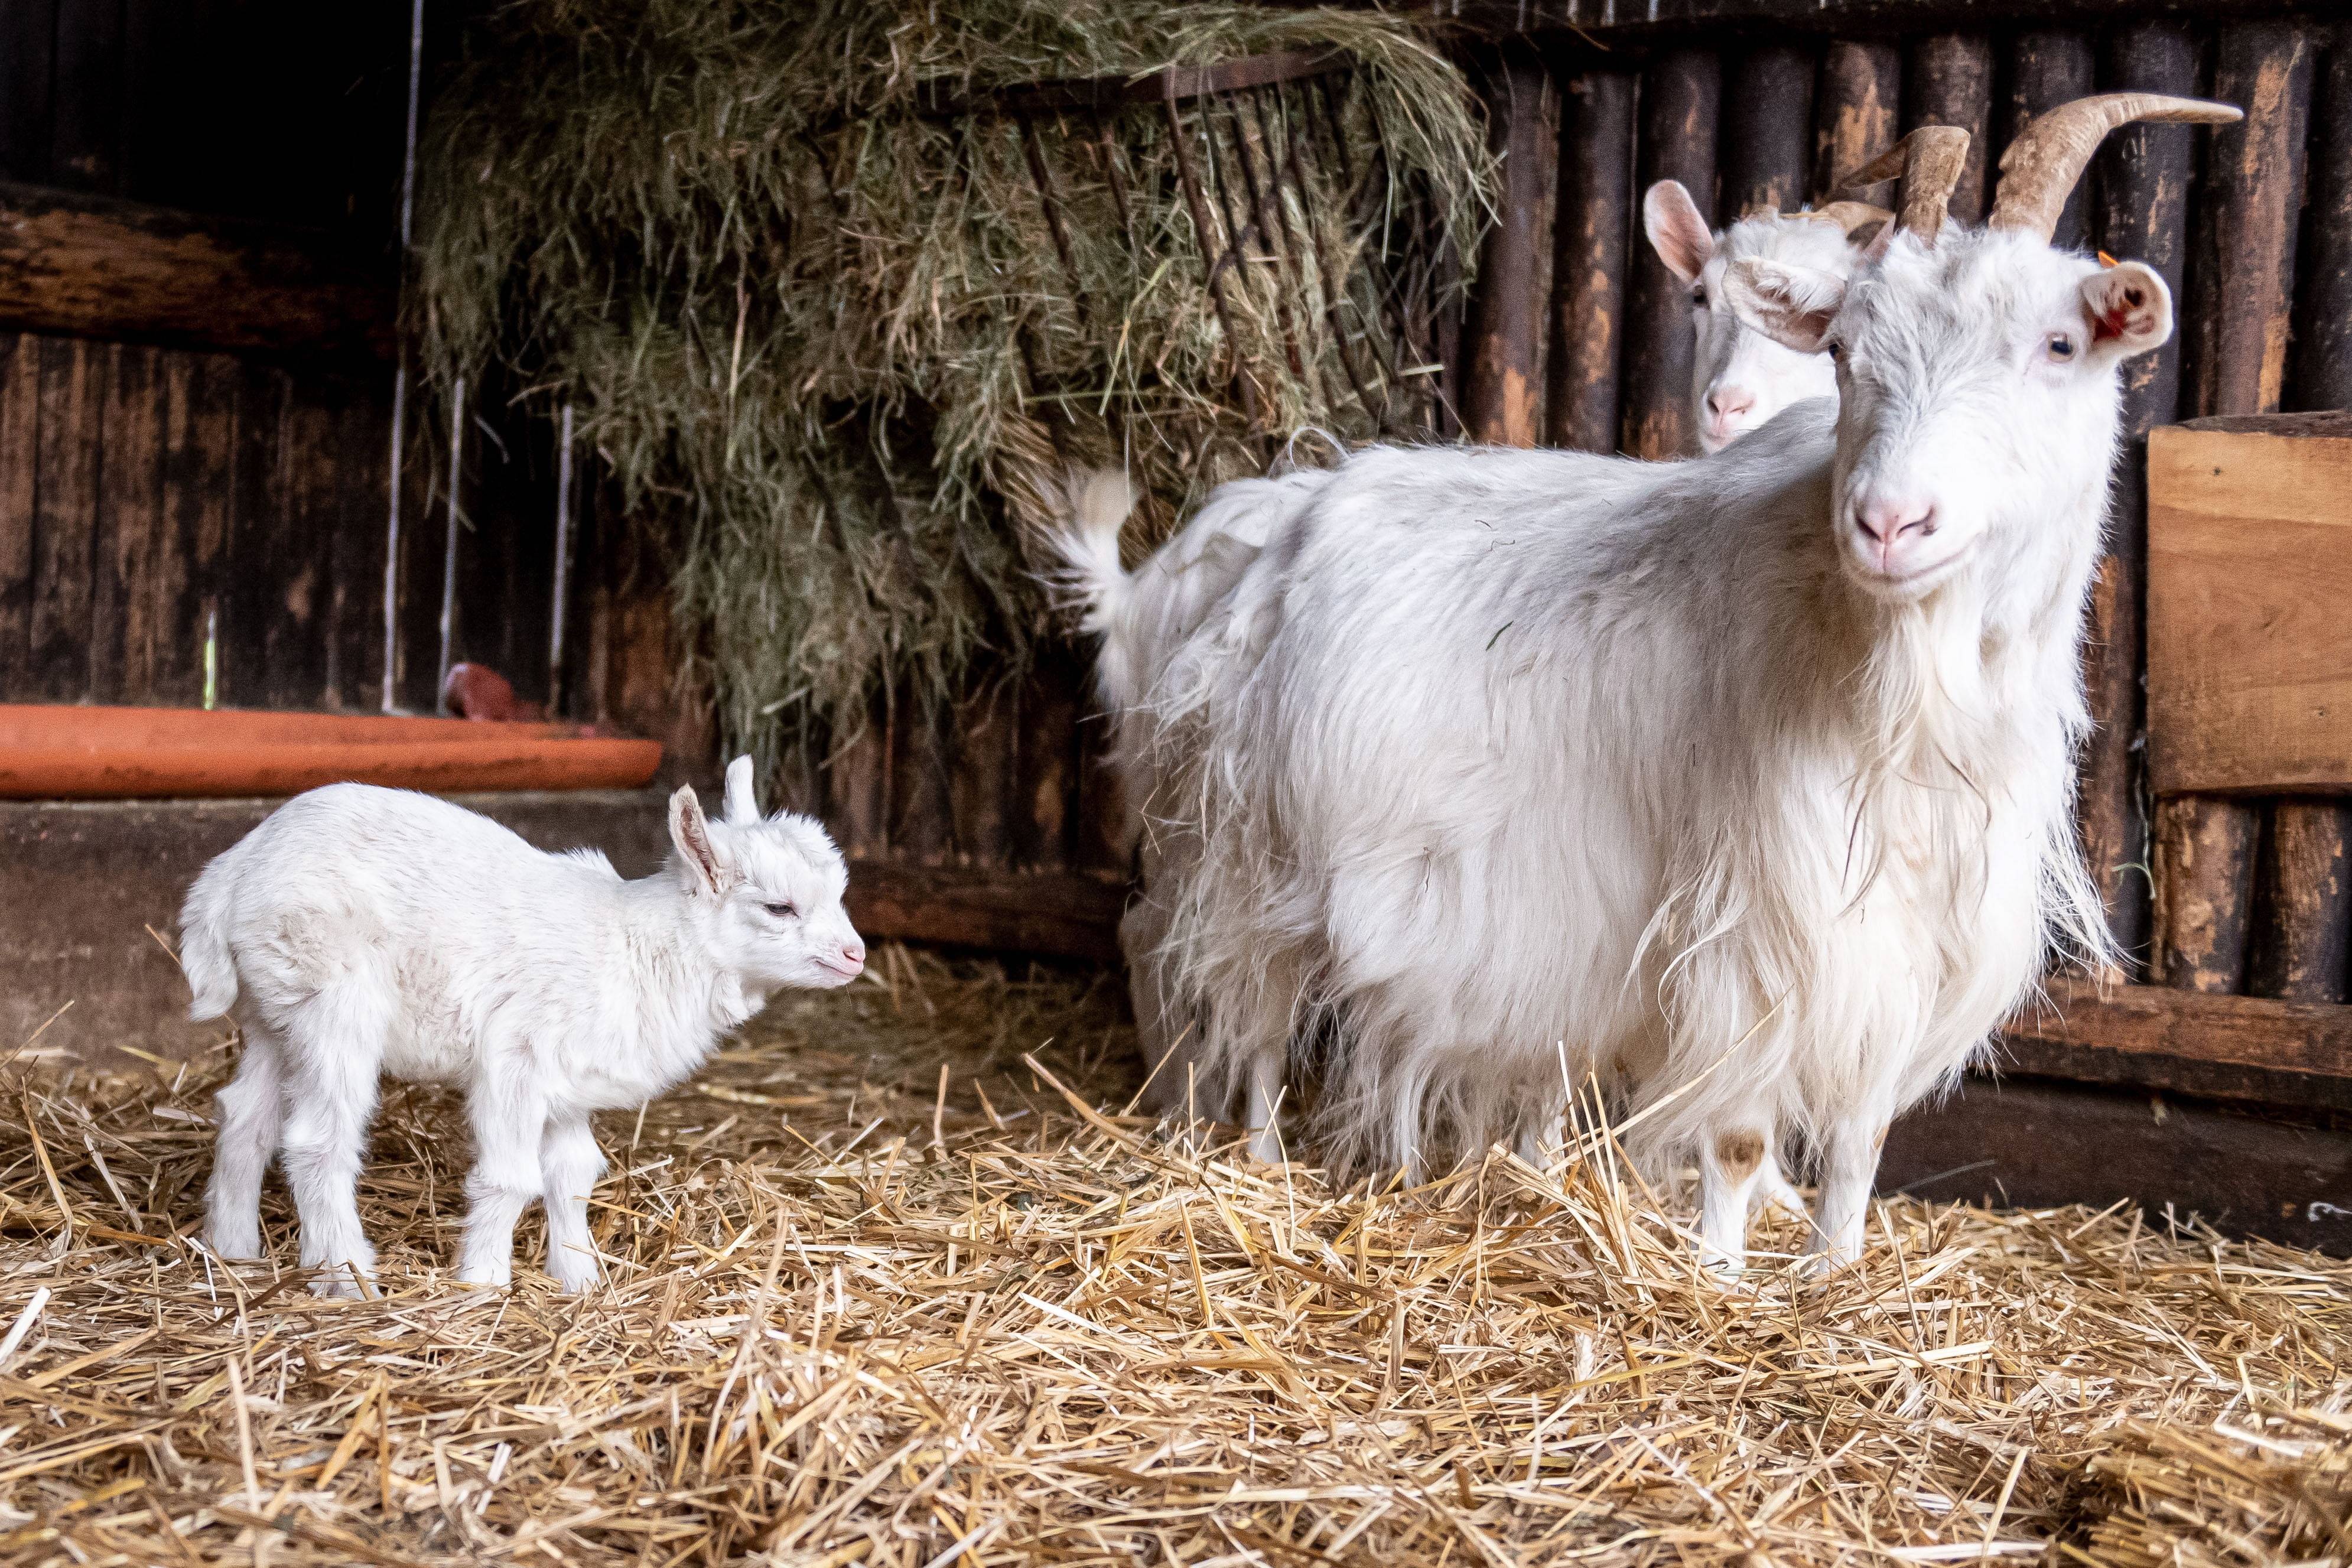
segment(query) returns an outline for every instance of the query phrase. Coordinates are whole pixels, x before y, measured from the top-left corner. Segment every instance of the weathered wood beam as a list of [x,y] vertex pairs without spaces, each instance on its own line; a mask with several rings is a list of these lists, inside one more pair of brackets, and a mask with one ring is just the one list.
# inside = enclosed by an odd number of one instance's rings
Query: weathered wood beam
[[[1605,44],[1658,37],[1703,35],[1718,41],[1730,29],[1763,35],[1885,36],[1964,26],[1981,30],[2021,20],[2042,26],[2095,23],[2105,19],[2210,16],[2220,8],[2213,0],[1454,0],[1446,12],[1448,23],[1491,36],[1574,30]],[[2298,9],[2292,0],[2232,0],[2227,7],[2231,17],[2286,14]]]
[[0,329],[211,349],[390,356],[394,340],[396,289],[388,260],[373,266],[344,253],[331,236],[317,231],[213,217],[0,182]]
[[2002,1030],[2003,1058],[2015,1070],[2085,1081],[2165,1089],[2214,1098],[2340,1110],[2352,1109],[2352,1007],[2195,992],[2154,985],[2119,985],[2102,991],[2085,980],[2060,979],[2050,983],[2048,1003],[2027,1009]]
[[1118,961],[1117,926],[1128,895],[1124,882],[1083,873],[1015,873],[910,865],[892,860],[853,861],[845,904],[862,936],[871,940],[902,940],[1110,963]]

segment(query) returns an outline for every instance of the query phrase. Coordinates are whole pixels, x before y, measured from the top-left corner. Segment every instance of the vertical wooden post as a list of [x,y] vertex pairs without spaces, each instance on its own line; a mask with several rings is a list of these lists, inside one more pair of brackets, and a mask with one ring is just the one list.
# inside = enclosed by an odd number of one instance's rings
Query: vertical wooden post
[[2275,803],[2258,866],[2255,918],[2248,972],[2248,989],[2252,994],[2304,1001],[2340,1003],[2346,999],[2348,952],[2352,952],[2352,876],[2348,876],[2345,806],[2329,799],[2283,799]]
[[2352,407],[2352,23],[2334,29],[2324,79],[2316,85],[2306,222],[2312,254],[2298,259],[2300,307],[2296,319],[2288,406],[2302,410]]
[[1557,97],[1543,59],[1528,45],[1507,44],[1491,77],[1491,106],[1503,180],[1500,218],[1486,240],[1473,313],[1463,417],[1472,439],[1488,444],[1531,447],[1542,440],[1553,218],[1559,143]]
[[1913,45],[1903,79],[1905,132],[1924,124],[1949,124],[1970,132],[1967,163],[1948,206],[1950,217],[1967,226],[1981,222],[1987,209],[1987,171],[1990,140],[1993,73],[1990,41],[1982,35],[1955,33],[1924,37]]
[[[1688,291],[1637,232],[1632,241],[1631,288],[1626,321],[1622,447],[1630,454],[1647,458],[1679,458],[1696,446],[1689,414],[1694,351]],[[1681,49],[1654,59],[1643,78],[1640,110],[1641,138],[1636,196],[1660,179],[1675,179],[1685,185],[1703,211],[1712,209],[1715,196],[1717,130],[1721,84],[1719,60],[1709,51]]]
[[1822,63],[1815,103],[1815,123],[1811,197],[1816,206],[1831,198],[1841,175],[1868,161],[1896,141],[1900,105],[1901,57],[1895,46],[1875,42],[1837,41],[1829,44]]
[[1026,869],[1062,869],[1070,864],[1075,841],[1080,718],[1088,708],[1079,655],[1073,649],[1042,648],[1020,693],[1016,792],[1013,821],[1013,848],[1016,863]]
[[826,769],[826,816],[845,855],[851,858],[871,858],[884,854],[888,847],[887,816],[890,743],[889,717],[879,697],[871,704],[865,725],[845,743],[836,739]]
[[1721,176],[1717,223],[1726,226],[1751,210],[1793,210],[1804,196],[1812,152],[1811,101],[1816,60],[1811,48],[1785,44],[1765,44],[1736,57],[1728,68],[1723,94],[1720,143]]
[[[2082,758],[2078,816],[2087,862],[2102,894],[2111,931],[2135,978],[2146,973],[2152,910],[2148,832],[2141,762],[2145,755],[2146,433],[2178,416],[2181,356],[2177,333],[2162,349],[2128,361],[2123,370],[2123,444],[2116,468],[2108,531],[2084,647],[2084,677],[2095,729]],[[2176,300],[2185,299],[2188,189],[2193,173],[2196,132],[2192,127],[2137,123],[2110,134],[2100,152],[2093,226],[2095,243],[2117,258],[2141,260],[2163,275]],[[2194,96],[2198,51],[2187,28],[2176,23],[2147,23],[2122,28],[2109,40],[2104,69],[2106,89]]]
[[1619,364],[1633,231],[1635,79],[1630,73],[1595,69],[1566,79],[1562,98],[1559,202],[1555,224],[1554,305],[1547,398],[1547,440],[1554,446],[1606,453],[1615,448],[1619,422]]
[[[2287,22],[2254,22],[2225,27],[2219,40],[2213,96],[2245,108],[2245,121],[2216,131],[2207,163],[2208,195],[2199,237],[2200,275],[2189,299],[2187,357],[2196,408],[2202,414],[2253,414],[2277,410],[2283,395],[2312,70],[2312,51],[2303,28]],[[2223,993],[2242,989],[2246,976],[2260,811],[2252,805],[2218,797],[2176,795],[2160,802],[2157,811],[2158,948],[2165,984]]]
[[[2030,30],[2018,35],[2011,45],[2010,89],[2003,113],[2002,145],[2013,141],[2029,121],[2063,103],[2094,92],[2095,70],[2093,49],[2087,34],[2064,30]],[[2077,180],[2053,231],[2052,244],[2062,248],[2079,248],[2085,242],[2085,214],[2092,178]]]

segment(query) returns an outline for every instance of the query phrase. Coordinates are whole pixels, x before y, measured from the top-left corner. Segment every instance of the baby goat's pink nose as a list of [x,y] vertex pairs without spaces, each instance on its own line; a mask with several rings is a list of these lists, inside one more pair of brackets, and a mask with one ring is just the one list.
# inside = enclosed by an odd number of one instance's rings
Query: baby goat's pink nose
[[853,940],[843,944],[840,949],[840,957],[843,963],[853,972],[862,969],[866,957],[866,949],[861,942]]
[[1744,387],[1717,387],[1708,393],[1706,402],[1709,410],[1720,420],[1727,420],[1749,412],[1755,405],[1755,395]]

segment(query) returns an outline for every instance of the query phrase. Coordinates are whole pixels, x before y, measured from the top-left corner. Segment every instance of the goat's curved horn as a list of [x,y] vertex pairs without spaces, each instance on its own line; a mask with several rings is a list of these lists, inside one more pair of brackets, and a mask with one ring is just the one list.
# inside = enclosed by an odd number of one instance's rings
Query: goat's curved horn
[[2000,162],[2000,177],[1988,228],[2032,232],[2047,242],[2053,235],[2064,205],[2097,146],[2111,131],[2133,121],[2231,123],[2243,119],[2242,110],[2230,104],[2147,93],[2126,92],[2093,96],[2069,101],[2032,121],[2011,143]]
[[1841,189],[1858,189],[1901,175],[1897,226],[1931,246],[1941,229],[1951,195],[1965,168],[1969,142],[1969,132],[1956,126],[1928,125],[1913,130],[1892,147],[1838,183]]

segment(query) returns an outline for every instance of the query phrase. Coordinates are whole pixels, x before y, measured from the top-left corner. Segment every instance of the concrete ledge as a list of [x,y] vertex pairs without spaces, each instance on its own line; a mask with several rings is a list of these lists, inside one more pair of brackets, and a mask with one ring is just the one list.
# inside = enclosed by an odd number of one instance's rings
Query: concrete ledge
[[[152,1053],[173,1054],[215,1037],[216,1026],[186,1023],[187,990],[175,963],[150,930],[176,944],[178,908],[198,870],[283,804],[275,798],[152,802],[0,802],[0,1055],[11,1051],[47,1024],[38,1044],[97,1060],[126,1044]],[[667,848],[663,791],[522,792],[449,797],[514,829],[532,844],[551,851],[591,845],[604,850],[624,876],[641,876],[659,864]]]

